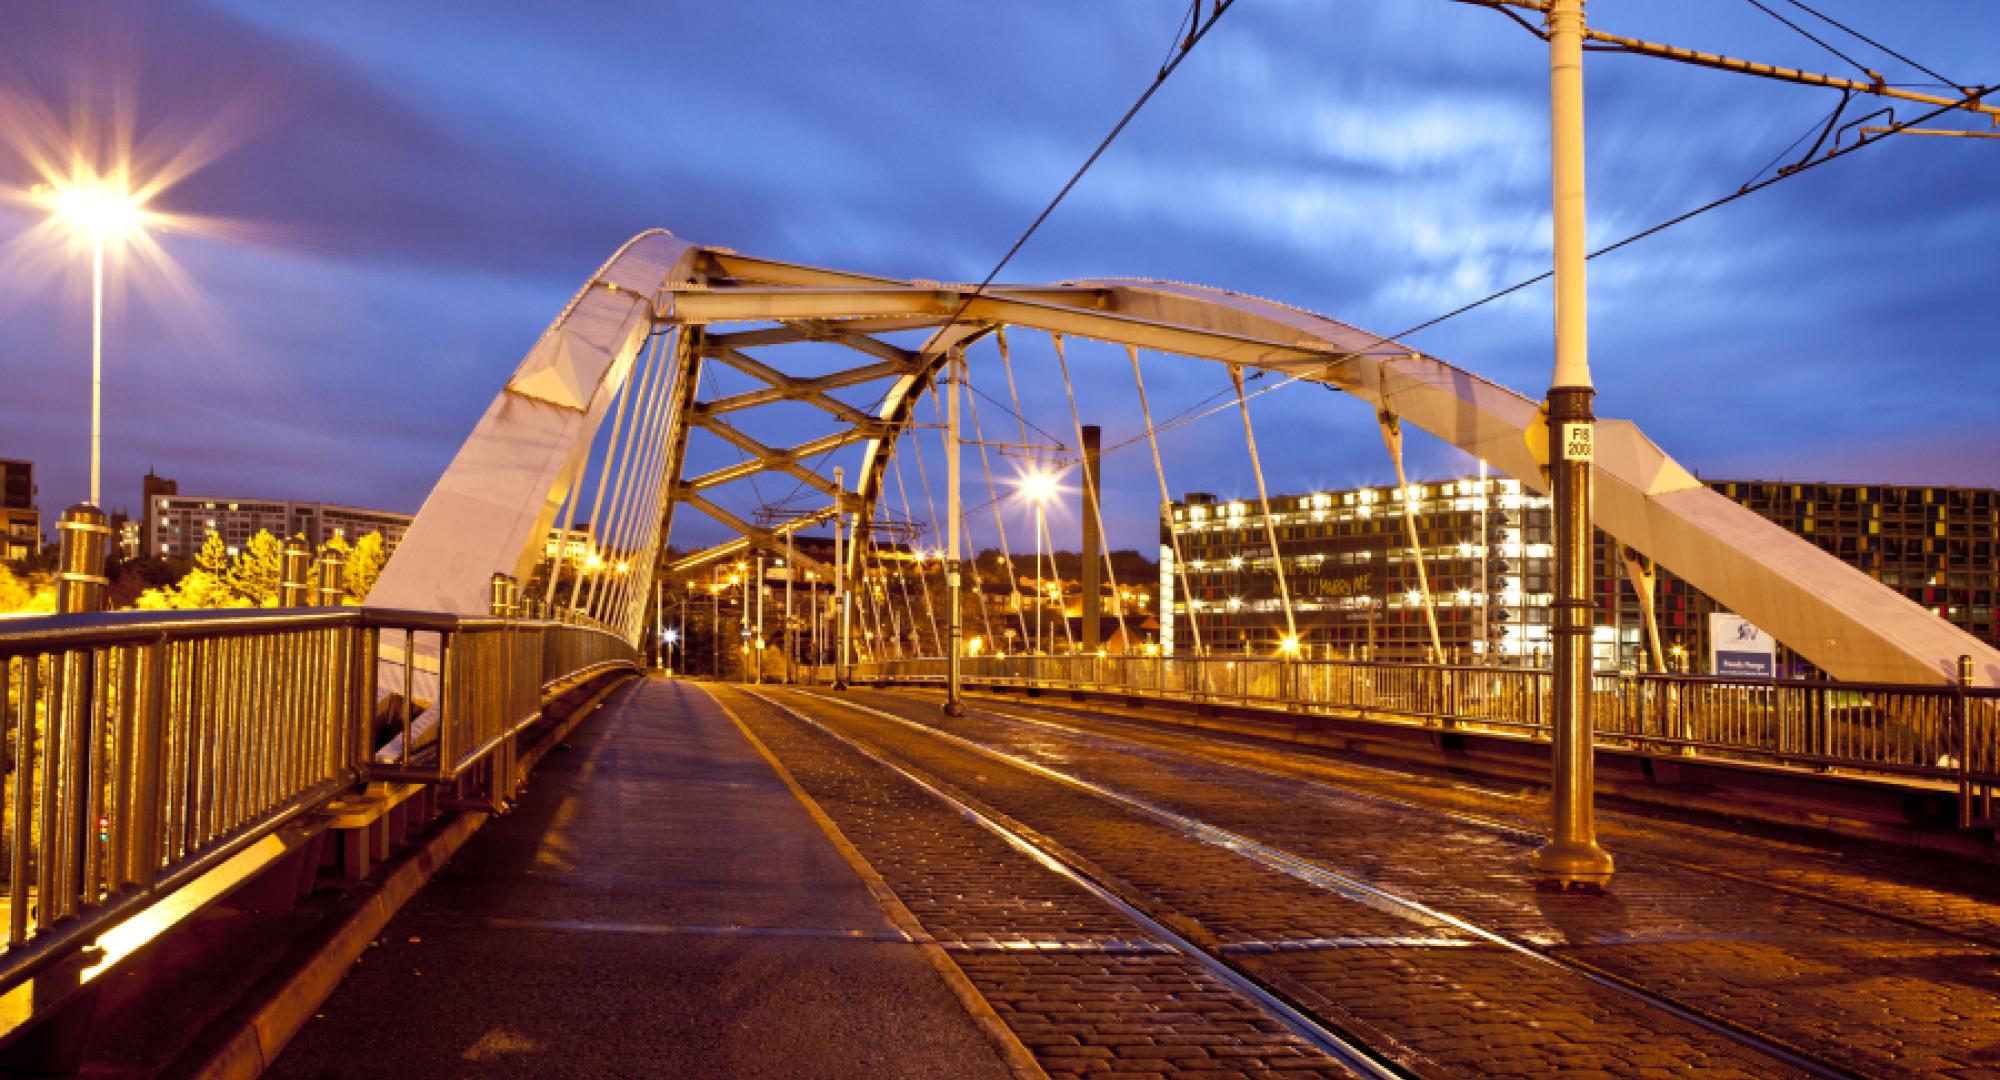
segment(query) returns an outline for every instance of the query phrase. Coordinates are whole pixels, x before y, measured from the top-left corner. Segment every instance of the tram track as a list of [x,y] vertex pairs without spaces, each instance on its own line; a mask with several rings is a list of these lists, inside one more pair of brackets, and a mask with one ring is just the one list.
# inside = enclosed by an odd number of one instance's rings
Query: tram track
[[[1366,801],[1432,816],[1489,831],[1523,843],[1538,845],[1546,838],[1526,823],[1415,801],[1371,791],[1361,792],[1303,773],[1202,753],[1199,748],[1143,741],[1100,729],[1106,726],[1132,729],[1180,744],[1193,741],[1187,733],[1162,729],[1159,721],[1087,709],[1037,704],[1037,712],[1072,718],[1090,726],[1057,723],[1044,716],[1028,716],[983,704],[975,708],[980,715],[1194,757],[1204,762],[1278,780],[1303,784],[1343,798]],[[1639,857],[1655,864],[1886,923],[2000,952],[2000,935],[1980,933],[1779,882],[1769,881],[1725,868],[1681,858],[1658,850],[1664,840],[1645,823],[1632,821],[1629,815],[1600,811],[1600,817],[1616,820],[1618,826],[1646,845]],[[1732,842],[1750,844],[1834,871],[1852,872],[1853,868],[1794,845],[1761,844],[1756,838],[1731,835]],[[1340,767],[1406,781],[1408,774],[1390,768],[1343,760]],[[1500,797],[1513,797],[1516,793],[1460,783],[1455,785]]]
[[1381,1080],[1405,1080],[1428,1073],[1408,1053],[1375,1046],[1297,1004],[1215,950],[1207,949],[1123,898],[1059,846],[1007,823],[1002,817],[949,790],[948,786],[879,750],[834,729],[766,693],[745,688],[743,693],[815,730],[910,783],[994,835],[1053,874],[1084,890],[1223,983],[1250,999],[1310,1045],[1359,1076]]
[[[1547,950],[1276,846],[1165,807],[1144,798],[1094,782],[886,710],[844,698],[805,692],[807,699],[857,712],[1089,795],[1156,822],[1179,835],[1216,848],[1349,901],[1459,933],[1521,961],[1573,978],[1716,1038],[1786,1070],[1817,1077],[1853,1077],[1861,1074],[1783,1039],[1724,1018],[1577,959]],[[1226,946],[1203,950],[1222,963],[1230,963],[1238,949]],[[1017,720],[976,706],[974,710],[1004,720]]]

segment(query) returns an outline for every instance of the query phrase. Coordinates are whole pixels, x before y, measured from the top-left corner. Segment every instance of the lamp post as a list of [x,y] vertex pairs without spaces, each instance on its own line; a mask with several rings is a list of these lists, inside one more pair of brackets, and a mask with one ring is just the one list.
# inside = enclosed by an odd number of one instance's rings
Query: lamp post
[[90,468],[89,503],[101,506],[101,398],[105,252],[108,240],[117,240],[142,227],[147,219],[143,195],[132,193],[122,181],[95,176],[81,176],[66,184],[54,185],[44,196],[49,207],[74,233],[87,239],[91,250],[92,282],[92,303]]
[[1016,488],[1021,497],[1033,503],[1035,510],[1035,539],[1036,549],[1035,572],[1036,580],[1035,595],[1036,601],[1035,640],[1030,654],[1040,654],[1044,647],[1043,613],[1046,603],[1043,580],[1042,540],[1045,527],[1044,516],[1046,504],[1055,496],[1056,484],[1054,473],[1038,468],[1023,476]]
[[1590,654],[1592,626],[1591,493],[1594,452],[1593,386],[1588,364],[1582,47],[1584,36],[1583,0],[1551,0],[1548,11],[1552,145],[1555,323],[1555,362],[1547,406],[1549,461],[1555,520],[1556,576],[1553,609],[1553,775],[1550,842],[1533,853],[1535,873],[1560,885],[1603,885],[1613,873],[1613,859],[1596,842],[1593,800],[1594,775]]

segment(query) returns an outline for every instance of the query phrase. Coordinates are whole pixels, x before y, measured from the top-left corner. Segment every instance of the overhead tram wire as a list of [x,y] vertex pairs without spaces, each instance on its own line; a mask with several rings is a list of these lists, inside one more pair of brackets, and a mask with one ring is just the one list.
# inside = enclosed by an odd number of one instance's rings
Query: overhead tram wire
[[1819,46],[1832,55],[1850,65],[1872,79],[1879,79],[1879,74],[1827,42],[1796,24],[1768,6],[1760,0],[1744,0],[1750,5]]
[[[1982,100],[2000,87],[1975,87],[1955,101],[1941,105],[1909,120],[1887,125],[1878,133],[1861,135],[1851,144],[1835,146],[1823,154],[1797,164],[1771,177],[1745,184],[1738,189],[1587,253],[1586,259],[1595,259],[1666,231],[1750,195],[1881,142],[1899,132],[1919,126],[1939,116]],[[1545,271],[1391,334],[1379,336],[1359,348],[1331,357],[1309,373],[1292,374],[1247,396],[1253,399],[1332,369],[1375,348],[1420,333],[1552,278],[1554,271]],[[1157,424],[1154,432],[1164,432],[1234,408],[1235,401],[1202,408],[1221,394],[1214,394]],[[1139,442],[1142,434],[1104,448],[1105,454]]]
[[[1188,34],[1135,101],[975,288],[963,299],[945,326],[955,325],[973,300],[984,292],[1135,117],[1225,13],[1235,4],[1236,0],[1213,0],[1214,7],[1205,23],[1199,18],[1200,0],[1195,0],[1189,12],[1192,18]],[[1189,20],[1184,19],[1182,25],[1190,25]]]
[[1828,24],[1848,34],[1858,40],[1936,79],[1940,85],[1956,89],[1963,93],[1969,93],[1974,87],[1947,78],[1934,70],[1804,3],[1800,0],[1785,0],[1791,5]]
[[[1206,22],[1200,18],[1201,0],[1193,0],[1188,13],[1177,27],[1175,36],[1179,37],[1181,25],[1188,28],[1187,35],[1132,104],[975,287],[961,299],[952,313],[934,332],[940,334],[959,323],[972,302],[981,296],[1131,122],[1237,0],[1212,0],[1214,5]],[[1018,397],[1016,414],[1025,428],[1026,418],[1018,413]]]

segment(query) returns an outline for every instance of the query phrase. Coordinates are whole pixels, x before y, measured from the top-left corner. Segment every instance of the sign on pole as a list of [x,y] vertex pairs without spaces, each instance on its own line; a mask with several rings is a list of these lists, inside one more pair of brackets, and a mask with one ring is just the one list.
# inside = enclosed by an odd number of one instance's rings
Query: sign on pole
[[1772,678],[1777,676],[1775,639],[1738,615],[1718,612],[1709,614],[1709,656],[1711,673],[1718,676]]

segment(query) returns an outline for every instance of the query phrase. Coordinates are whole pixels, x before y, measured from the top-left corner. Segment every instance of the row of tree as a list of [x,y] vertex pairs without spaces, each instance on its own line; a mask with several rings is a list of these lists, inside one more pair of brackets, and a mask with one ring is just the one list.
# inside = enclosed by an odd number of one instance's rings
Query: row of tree
[[[257,532],[242,549],[232,552],[217,535],[211,532],[187,573],[176,583],[148,589],[139,595],[134,606],[147,610],[215,608],[275,607],[279,603],[283,569],[283,542],[268,531]],[[338,536],[325,546],[344,554],[343,585],[345,604],[362,604],[380,575],[387,558],[383,539],[379,533],[369,533],[351,545]]]

